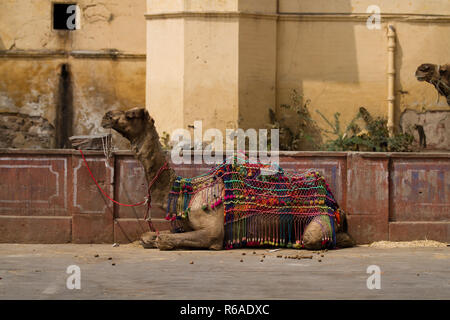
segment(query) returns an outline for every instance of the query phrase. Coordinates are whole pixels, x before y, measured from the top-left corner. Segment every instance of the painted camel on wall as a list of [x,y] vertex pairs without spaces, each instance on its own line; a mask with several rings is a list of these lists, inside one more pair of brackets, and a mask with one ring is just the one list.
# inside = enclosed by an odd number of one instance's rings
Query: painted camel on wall
[[[145,109],[136,108],[126,111],[111,111],[106,113],[102,121],[102,127],[113,129],[130,141],[132,150],[144,168],[147,182],[149,183],[157,177],[153,185],[151,191],[152,207],[157,206],[167,211],[169,193],[177,176],[171,166],[157,176],[158,170],[167,163],[166,154],[162,149],[159,137],[154,124],[154,120]],[[185,232],[171,232],[161,233],[157,236],[154,232],[145,233],[141,238],[141,244],[146,248],[158,248],[162,250],[167,250],[183,248],[200,248],[218,250],[223,249],[224,243],[224,204],[219,204],[206,212],[202,206],[203,195],[211,190],[206,189],[195,194],[190,202],[190,210],[188,218],[181,221],[181,229]],[[303,234],[303,248],[316,250],[323,248],[323,225],[314,220],[305,227]],[[334,223],[337,247],[346,247],[353,246],[354,242],[348,234],[344,232],[345,216],[342,216],[340,224]],[[224,181],[219,181],[214,192],[223,195],[224,191]]]
[[415,75],[418,81],[424,81],[429,83],[433,85],[437,91],[439,96],[443,96],[447,99],[447,103],[450,107],[450,64],[444,65],[438,65],[427,63],[421,65],[416,69]]

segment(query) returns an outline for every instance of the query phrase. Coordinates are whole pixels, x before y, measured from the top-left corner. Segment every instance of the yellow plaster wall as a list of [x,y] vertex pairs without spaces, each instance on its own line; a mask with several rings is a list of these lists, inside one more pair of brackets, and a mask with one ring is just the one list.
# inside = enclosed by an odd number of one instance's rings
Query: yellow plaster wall
[[[322,0],[280,0],[280,14],[278,24],[277,95],[278,104],[289,103],[289,91],[295,87],[307,99],[311,99],[310,111],[321,127],[327,128],[326,122],[314,111],[319,110],[332,120],[334,112],[339,112],[344,125],[352,119],[360,106],[365,106],[373,115],[387,116],[387,27],[390,23],[395,27],[397,34],[396,63],[396,93],[395,123],[398,127],[401,113],[406,109],[425,110],[449,110],[443,96],[437,104],[437,92],[431,85],[418,82],[413,75],[421,63],[450,64],[450,2],[446,0],[389,1],[343,0],[330,1]],[[378,5],[381,10],[381,30],[369,30],[366,26],[366,17],[357,14],[365,14],[369,5]]]
[[202,120],[205,127],[222,129],[237,127],[238,100],[239,70],[239,48],[237,39],[239,32],[239,24],[237,19],[215,19],[213,23],[209,18],[205,19],[187,18],[185,22],[185,40],[184,45],[185,55],[184,63],[185,67],[184,82],[184,101],[183,108],[185,117],[184,122],[185,128],[196,120]]
[[[159,108],[160,127],[166,131],[180,125],[185,128],[196,120],[203,120],[205,127],[224,128],[238,126],[242,128],[263,128],[268,121],[268,108],[277,108],[282,104],[289,104],[291,90],[296,89],[307,99],[311,99],[310,112],[321,128],[327,128],[326,122],[314,111],[319,110],[331,120],[336,112],[341,113],[341,122],[343,127],[353,118],[360,107],[364,106],[374,115],[387,116],[387,26],[391,24],[397,29],[396,76],[396,97],[395,122],[398,127],[400,114],[406,109],[448,109],[443,98],[436,104],[436,93],[432,86],[415,80],[414,73],[419,65],[426,62],[440,64],[449,63],[450,37],[450,2],[446,0],[391,1],[387,0],[286,0],[158,1],[148,0],[148,20],[149,34],[159,33],[157,44],[148,38],[149,47],[163,47],[157,55],[151,54],[157,61],[149,60],[151,79],[147,84],[147,97],[153,110]],[[366,25],[367,8],[373,4],[381,7],[381,30],[369,30]],[[171,23],[179,23],[178,31],[161,27]],[[172,90],[171,82],[176,83],[178,89],[183,86],[183,90]],[[178,42],[177,50],[166,43]],[[170,41],[163,38],[161,32],[166,34]],[[179,38],[176,32],[182,32],[183,39]],[[171,75],[169,80],[162,70]],[[172,110],[168,115],[164,109]],[[184,82],[180,84],[180,76]]]
[[[437,93],[431,85],[418,82],[413,75],[417,66],[426,62],[440,64],[450,63],[450,1],[446,0],[278,0],[170,0],[77,0],[82,12],[81,29],[73,32],[51,30],[51,0],[2,0],[0,6],[0,112],[21,112],[40,115],[52,122],[55,111],[55,102],[61,63],[68,63],[73,74],[75,119],[73,131],[77,134],[93,134],[104,111],[111,109],[124,109],[145,104],[155,118],[159,130],[170,132],[177,128],[186,128],[196,120],[204,120],[204,128],[264,127],[268,119],[268,109],[289,102],[290,89],[296,89],[311,101],[312,115],[324,129],[327,124],[315,113],[316,108],[330,118],[339,111],[344,125],[353,117],[360,106],[364,106],[375,115],[387,116],[387,24],[393,24],[397,31],[396,74],[396,125],[403,110],[449,109],[443,98],[436,104]],[[365,23],[367,6],[380,5],[382,16],[382,30],[368,30]],[[32,58],[35,52],[55,52],[61,50],[67,55],[50,54],[44,58]],[[71,52],[103,53],[101,58],[84,55],[74,57]],[[119,58],[108,57],[107,52],[118,52],[126,55]],[[24,56],[9,57],[9,53],[26,52]]]
[[450,15],[450,3],[446,0],[360,0],[279,0],[279,11],[282,13],[366,13],[368,7],[372,5],[376,5],[380,7],[382,13],[387,14],[419,14],[442,15]]
[[[107,0],[103,1],[85,0],[76,1],[81,10],[81,29],[74,31],[52,30],[52,0],[1,0],[0,6],[0,112],[16,112],[44,117],[53,124],[55,120],[60,70],[62,64],[68,64],[71,72],[74,110],[73,131],[75,135],[93,134],[104,131],[100,128],[101,117],[108,109],[127,109],[137,106],[145,106],[146,35],[145,14],[145,0]],[[119,53],[118,57],[107,53]],[[73,2],[64,0],[59,2]]]
[[170,133],[177,128],[184,128],[183,96],[184,82],[184,21],[177,19],[171,20],[148,21],[147,28],[147,76],[146,106],[150,113],[155,119],[155,124],[160,133],[165,131]]

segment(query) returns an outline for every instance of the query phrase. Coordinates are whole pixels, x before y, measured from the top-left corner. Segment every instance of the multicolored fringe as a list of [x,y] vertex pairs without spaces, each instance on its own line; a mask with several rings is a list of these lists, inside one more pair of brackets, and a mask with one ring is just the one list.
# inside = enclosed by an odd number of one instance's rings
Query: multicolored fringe
[[[212,169],[209,173],[190,179],[178,177],[174,183],[170,192],[166,219],[172,221],[175,232],[182,232],[176,221],[189,217],[191,196],[207,188],[205,201],[202,206],[203,210],[207,212],[223,203],[224,207],[225,238],[224,242],[226,249],[257,246],[275,246],[293,248],[303,248],[303,234],[307,225],[313,221],[322,227],[322,246],[331,248],[335,247],[336,241],[334,223],[339,221],[339,208],[323,176],[315,171],[308,171],[298,174],[285,173],[282,169],[260,164],[250,164],[247,159],[240,159],[236,157],[231,161],[226,161],[222,164]],[[224,196],[219,194],[218,177],[224,182]]]
[[177,232],[184,232],[182,225],[181,220],[188,218],[191,208],[191,200],[194,195],[201,191],[206,190],[204,202],[202,205],[202,209],[207,212],[211,209],[213,209],[221,204],[222,200],[220,197],[218,179],[216,175],[212,171],[207,174],[193,178],[187,178],[177,177],[174,182],[168,198],[166,220],[171,221],[172,231]]

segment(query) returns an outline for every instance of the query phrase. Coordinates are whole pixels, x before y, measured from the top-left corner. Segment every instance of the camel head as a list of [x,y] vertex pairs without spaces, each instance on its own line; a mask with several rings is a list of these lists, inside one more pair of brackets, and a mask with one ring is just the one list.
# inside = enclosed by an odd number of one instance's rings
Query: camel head
[[115,130],[129,140],[133,141],[140,136],[141,136],[143,132],[148,132],[149,129],[154,128],[154,120],[149,114],[146,109],[142,108],[134,108],[127,111],[108,111],[104,116],[102,120],[101,126],[104,128],[111,128]]
[[421,64],[417,69],[415,75],[418,81],[423,81],[430,82],[433,80],[435,81],[439,79],[441,75],[440,72],[442,72],[441,68],[434,64],[426,63],[425,64]]

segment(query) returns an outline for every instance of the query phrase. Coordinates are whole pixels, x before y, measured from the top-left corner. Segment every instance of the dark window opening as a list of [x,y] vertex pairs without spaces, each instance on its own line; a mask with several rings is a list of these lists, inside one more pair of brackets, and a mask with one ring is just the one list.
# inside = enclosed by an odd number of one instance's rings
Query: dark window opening
[[77,8],[76,3],[53,3],[53,30],[67,30],[72,31],[77,29],[77,24],[79,17],[76,15],[79,15],[79,10],[75,8]]

